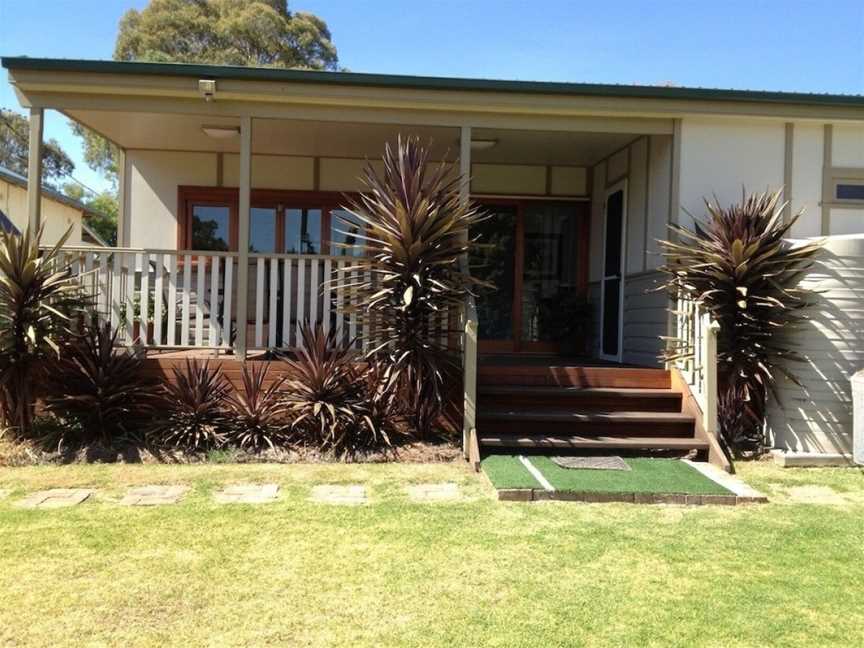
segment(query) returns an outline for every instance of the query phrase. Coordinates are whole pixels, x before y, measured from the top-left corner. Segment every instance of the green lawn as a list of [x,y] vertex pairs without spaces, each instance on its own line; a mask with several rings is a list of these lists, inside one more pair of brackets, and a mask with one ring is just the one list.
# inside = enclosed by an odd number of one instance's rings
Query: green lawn
[[[627,492],[648,493],[714,495],[730,495],[729,491],[706,477],[690,466],[674,459],[625,458],[631,470],[627,471],[612,470],[566,469],[555,464],[550,458],[542,456],[529,456],[528,460],[546,479],[553,488],[560,491],[623,493]],[[503,489],[543,489],[541,485],[516,455],[491,455],[483,460],[483,468],[494,486]]]
[[[543,646],[864,646],[864,475],[855,469],[782,470],[767,464],[744,464],[741,476],[773,498],[768,505],[737,507],[642,506],[629,504],[498,503],[488,482],[459,465],[270,466],[264,465],[30,467],[0,470],[0,488],[13,491],[0,502],[0,645],[129,646]],[[129,484],[184,483],[193,488],[186,500],[172,507],[127,510],[113,503]],[[246,481],[277,481],[283,488],[279,503],[257,506],[216,506],[209,496],[219,484]],[[100,497],[72,509],[22,510],[12,504],[27,491],[60,486],[99,487]],[[332,507],[306,501],[312,484],[366,483],[372,500],[364,507]],[[466,497],[461,503],[411,504],[401,490],[406,483],[457,481]],[[835,505],[797,503],[811,495],[833,495]]]

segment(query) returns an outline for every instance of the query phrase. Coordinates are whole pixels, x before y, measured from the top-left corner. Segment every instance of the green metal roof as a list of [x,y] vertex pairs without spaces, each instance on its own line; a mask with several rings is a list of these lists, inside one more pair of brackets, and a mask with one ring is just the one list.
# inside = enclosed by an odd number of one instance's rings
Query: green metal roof
[[808,105],[864,107],[864,95],[850,94],[829,94],[657,86],[500,80],[319,71],[273,68],[174,63],[159,63],[17,57],[2,57],[2,67],[11,70],[23,70],[192,77],[202,79],[229,79],[407,89],[448,90],[525,93],[536,94],[682,100],[725,101]]

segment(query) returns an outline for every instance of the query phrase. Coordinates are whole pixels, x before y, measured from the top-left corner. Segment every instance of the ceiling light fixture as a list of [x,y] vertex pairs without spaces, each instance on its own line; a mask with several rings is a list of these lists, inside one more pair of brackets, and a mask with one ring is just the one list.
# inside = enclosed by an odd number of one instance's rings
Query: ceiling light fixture
[[240,132],[239,126],[207,125],[203,125],[201,128],[205,135],[214,139],[229,139],[237,136]]
[[471,149],[477,151],[483,150],[487,150],[493,148],[499,141],[495,139],[471,139]]

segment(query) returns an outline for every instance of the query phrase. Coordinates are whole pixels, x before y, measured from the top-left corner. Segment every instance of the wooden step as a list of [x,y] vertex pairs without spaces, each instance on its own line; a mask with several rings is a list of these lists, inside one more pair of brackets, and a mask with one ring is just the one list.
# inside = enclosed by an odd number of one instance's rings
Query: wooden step
[[670,372],[664,369],[625,367],[553,366],[485,365],[481,364],[478,368],[478,385],[500,385],[571,386],[587,388],[600,388],[604,387],[617,388],[669,389],[671,385]]
[[633,411],[599,412],[582,410],[568,411],[559,411],[548,409],[511,408],[482,408],[478,413],[477,428],[480,434],[514,434],[523,436],[570,435],[589,437],[602,436],[663,437],[692,437],[694,433],[694,417],[678,412]]
[[619,411],[623,410],[665,412],[681,412],[682,393],[664,389],[656,389],[592,387],[493,385],[485,385],[478,388],[478,403],[481,411],[487,407],[514,407],[523,403],[529,408],[548,408],[557,409]]
[[480,448],[515,448],[564,449],[620,449],[647,450],[662,449],[686,451],[691,450],[706,451],[709,443],[700,439],[671,437],[623,437],[607,436],[591,437],[564,435],[527,436],[516,434],[484,434],[479,437]]

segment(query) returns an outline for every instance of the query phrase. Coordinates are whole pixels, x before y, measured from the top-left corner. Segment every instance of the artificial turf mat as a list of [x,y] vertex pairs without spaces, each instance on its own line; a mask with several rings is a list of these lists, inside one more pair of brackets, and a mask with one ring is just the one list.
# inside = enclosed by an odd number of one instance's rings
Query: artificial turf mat
[[[532,455],[527,458],[557,491],[713,495],[730,495],[729,491],[685,463],[676,459],[650,458],[624,458],[625,462],[631,467],[630,471],[579,469],[567,469],[557,466],[549,457]],[[482,468],[496,489],[539,489],[543,488],[520,461],[518,456],[508,455],[492,455],[482,460]]]

